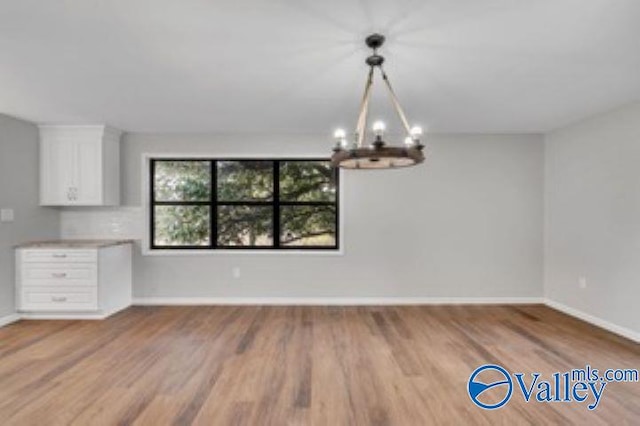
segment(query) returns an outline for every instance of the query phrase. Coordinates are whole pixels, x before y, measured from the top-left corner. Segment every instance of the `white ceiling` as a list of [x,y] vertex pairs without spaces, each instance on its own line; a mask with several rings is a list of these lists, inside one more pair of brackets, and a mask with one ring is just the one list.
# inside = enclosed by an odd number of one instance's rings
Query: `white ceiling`
[[[440,132],[540,132],[640,98],[640,0],[385,0],[197,0],[0,0],[0,112],[39,122],[62,123],[108,123],[128,131],[181,132],[329,132],[338,125],[353,129],[366,71],[363,61],[368,53],[361,40],[369,33],[377,30],[389,36],[382,52],[387,58],[387,71],[411,120]],[[390,118],[391,111],[373,108],[372,117]],[[379,84],[376,103],[387,103]]]

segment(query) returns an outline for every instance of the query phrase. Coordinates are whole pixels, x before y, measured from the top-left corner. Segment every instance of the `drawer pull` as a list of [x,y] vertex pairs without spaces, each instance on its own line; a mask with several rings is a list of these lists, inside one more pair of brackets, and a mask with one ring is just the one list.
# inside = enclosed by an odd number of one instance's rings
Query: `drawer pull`
[[52,277],[55,278],[63,278],[67,277],[67,273],[52,273]]
[[53,254],[52,257],[57,258],[66,258],[67,256],[67,254]]
[[51,299],[54,302],[63,302],[67,301],[67,297],[52,296]]

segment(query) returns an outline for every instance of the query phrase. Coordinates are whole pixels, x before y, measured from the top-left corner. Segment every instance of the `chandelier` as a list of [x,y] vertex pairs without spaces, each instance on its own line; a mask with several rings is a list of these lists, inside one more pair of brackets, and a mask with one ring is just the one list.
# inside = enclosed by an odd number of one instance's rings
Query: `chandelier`
[[[423,151],[424,146],[420,141],[423,132],[420,126],[410,126],[396,95],[382,66],[385,58],[377,53],[385,40],[385,36],[378,34],[372,34],[365,39],[366,45],[374,51],[366,60],[369,70],[353,140],[347,139],[347,132],[342,129],[337,129],[334,134],[336,144],[331,160],[332,166],[350,169],[385,169],[412,166],[423,162],[425,158]],[[388,145],[383,139],[386,126],[382,121],[373,122],[372,129],[374,140],[369,146],[364,144],[367,123],[369,103],[373,84],[374,72],[378,69],[389,92],[392,104],[399,117],[406,134],[404,145]]]

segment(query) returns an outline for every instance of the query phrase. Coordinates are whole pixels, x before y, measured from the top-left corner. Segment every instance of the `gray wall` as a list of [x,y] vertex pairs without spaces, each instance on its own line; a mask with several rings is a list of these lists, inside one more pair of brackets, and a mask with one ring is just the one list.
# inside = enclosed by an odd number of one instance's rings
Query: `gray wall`
[[35,125],[0,114],[0,208],[13,208],[15,212],[15,222],[0,223],[0,317],[15,313],[14,296],[14,260],[13,245],[28,240],[54,238],[58,236],[59,222],[59,215],[57,210],[38,207],[39,190],[38,159],[38,130]]
[[[427,165],[404,170],[346,172],[343,182],[345,194],[345,255],[339,256],[241,254],[192,256],[142,256],[138,249],[135,259],[134,294],[138,297],[514,297],[542,297],[543,141],[541,135],[435,135],[429,137]],[[132,134],[125,137],[122,149],[124,204],[130,206],[141,205],[141,158],[143,153],[210,154],[258,154],[282,156],[329,153],[330,143],[325,135],[270,136],[258,135],[156,135]],[[242,269],[239,280],[231,277],[234,266]],[[74,221],[76,227],[83,222],[76,211]],[[83,234],[76,229],[74,237]]]
[[[640,174],[640,102],[547,134],[545,145],[545,297],[617,325],[640,332],[640,317],[637,304],[640,296]],[[586,289],[579,285],[580,277],[586,278]]]

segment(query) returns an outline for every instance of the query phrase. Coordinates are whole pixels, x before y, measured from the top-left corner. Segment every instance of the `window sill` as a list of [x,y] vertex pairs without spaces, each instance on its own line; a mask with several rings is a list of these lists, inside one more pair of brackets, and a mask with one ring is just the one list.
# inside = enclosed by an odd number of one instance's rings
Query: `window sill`
[[179,249],[175,250],[169,249],[154,249],[142,248],[142,256],[171,256],[175,257],[186,256],[228,256],[236,255],[249,256],[253,255],[258,256],[289,256],[293,255],[308,256],[325,257],[344,256],[344,249],[334,250],[295,250],[291,249],[287,250],[244,250],[240,249],[226,250],[199,250]]

